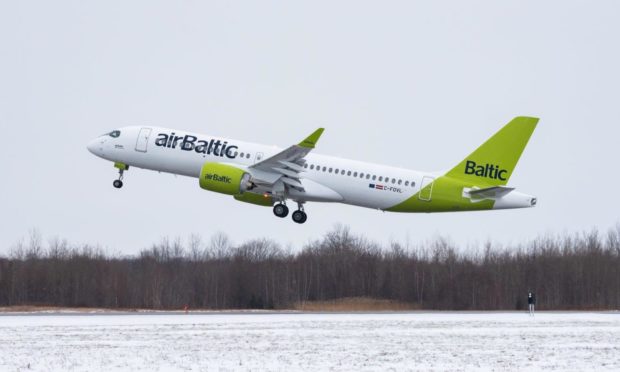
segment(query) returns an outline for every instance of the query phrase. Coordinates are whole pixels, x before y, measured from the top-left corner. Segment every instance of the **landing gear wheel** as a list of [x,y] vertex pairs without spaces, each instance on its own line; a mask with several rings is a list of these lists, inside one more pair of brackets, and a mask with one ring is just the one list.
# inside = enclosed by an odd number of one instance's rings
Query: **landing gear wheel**
[[307,221],[307,216],[305,212],[300,210],[298,210],[294,212],[293,211],[292,218],[295,223],[302,224]]
[[122,164],[123,168],[121,168],[121,164],[119,163],[115,163],[115,167],[119,168],[119,177],[118,179],[113,181],[113,186],[118,189],[122,188],[123,184],[122,179],[123,179],[124,171],[128,169],[128,166]]
[[273,213],[278,217],[283,218],[287,216],[289,212],[289,210],[287,206],[283,204],[276,204],[273,209]]

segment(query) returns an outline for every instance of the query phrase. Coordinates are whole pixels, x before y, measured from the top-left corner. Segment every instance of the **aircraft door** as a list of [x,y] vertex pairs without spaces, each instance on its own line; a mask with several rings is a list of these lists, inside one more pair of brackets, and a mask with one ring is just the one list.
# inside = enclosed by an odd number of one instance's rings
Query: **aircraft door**
[[147,152],[148,141],[152,130],[151,128],[141,128],[137,139],[135,150],[139,152]]
[[435,177],[426,176],[422,178],[422,182],[420,187],[420,191],[418,196],[420,200],[425,201],[431,201],[432,196],[432,192],[434,183],[433,184]]

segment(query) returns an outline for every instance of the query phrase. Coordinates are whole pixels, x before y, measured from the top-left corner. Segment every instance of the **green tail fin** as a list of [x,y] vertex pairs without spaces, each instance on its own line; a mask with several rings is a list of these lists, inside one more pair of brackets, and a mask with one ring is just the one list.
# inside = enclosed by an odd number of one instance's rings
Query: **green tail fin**
[[537,124],[540,119],[531,117],[516,117],[455,167],[448,172],[446,176],[469,182],[473,185],[490,186],[506,185],[515,168],[517,163]]

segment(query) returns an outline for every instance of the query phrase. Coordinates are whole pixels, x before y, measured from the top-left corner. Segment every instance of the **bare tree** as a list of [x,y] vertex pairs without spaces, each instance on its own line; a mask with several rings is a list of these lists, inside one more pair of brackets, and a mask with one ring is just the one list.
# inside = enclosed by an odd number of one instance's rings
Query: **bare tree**
[[546,309],[616,309],[620,307],[620,224],[603,234],[593,231],[574,235],[538,237],[525,244],[502,247],[491,242],[465,249],[442,237],[415,246],[393,242],[383,247],[351,232],[347,227],[338,226],[321,238],[296,251],[290,247],[283,249],[271,240],[256,239],[235,246],[225,234],[215,233],[206,245],[198,235],[192,235],[184,242],[179,238],[163,238],[134,257],[106,254],[99,246],[71,245],[65,240],[54,238],[44,242],[39,232],[32,230],[27,239],[15,243],[7,257],[0,257],[0,305],[44,305],[122,308],[154,308],[179,309],[187,305],[196,308],[285,308],[299,302],[333,300],[348,297],[369,297],[409,303],[423,309],[453,309],[488,310],[525,308],[524,295],[529,291],[536,291],[539,306]]

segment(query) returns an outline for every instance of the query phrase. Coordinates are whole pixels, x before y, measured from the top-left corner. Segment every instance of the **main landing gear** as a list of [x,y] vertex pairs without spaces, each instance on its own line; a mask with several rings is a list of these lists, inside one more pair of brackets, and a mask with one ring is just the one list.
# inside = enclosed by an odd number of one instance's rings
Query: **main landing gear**
[[113,186],[118,189],[119,189],[123,187],[123,182],[122,182],[124,171],[129,169],[129,166],[119,163],[115,163],[115,167],[119,169],[119,178],[113,181]]
[[[302,224],[307,221],[307,215],[304,211],[302,203],[298,203],[298,210],[292,213],[292,219],[295,223]],[[282,218],[286,217],[289,213],[289,208],[283,203],[277,203],[273,208],[273,213],[278,217]]]
[[306,222],[307,218],[307,214],[302,210],[298,210],[294,212],[293,211],[292,218],[295,223],[302,224]]
[[285,204],[281,203],[280,204],[276,204],[273,209],[273,213],[278,217],[283,218],[287,216],[289,212],[289,210],[287,206]]

